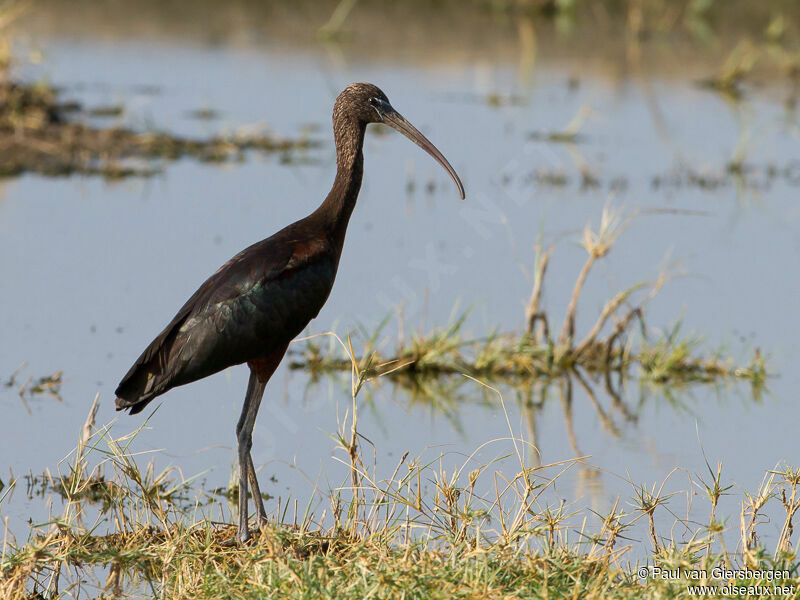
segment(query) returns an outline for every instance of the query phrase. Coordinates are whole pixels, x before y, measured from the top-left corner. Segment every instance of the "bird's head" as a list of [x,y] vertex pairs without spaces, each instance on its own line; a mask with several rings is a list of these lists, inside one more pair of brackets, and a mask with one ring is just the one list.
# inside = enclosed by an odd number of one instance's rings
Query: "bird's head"
[[449,174],[457,186],[461,199],[465,198],[464,188],[458,176],[452,166],[433,144],[398,112],[393,108],[384,92],[374,85],[369,83],[353,83],[345,88],[338,96],[334,108],[334,124],[337,120],[347,118],[356,120],[363,125],[371,123],[382,123],[394,128],[423,149],[442,165]]

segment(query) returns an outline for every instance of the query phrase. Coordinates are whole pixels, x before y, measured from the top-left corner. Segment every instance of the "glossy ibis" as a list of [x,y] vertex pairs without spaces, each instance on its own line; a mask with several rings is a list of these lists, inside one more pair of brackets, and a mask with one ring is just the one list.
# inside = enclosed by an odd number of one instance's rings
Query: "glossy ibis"
[[345,88],[334,103],[333,126],[337,157],[337,172],[332,188],[323,202],[313,213],[237,254],[201,285],[162,332],[150,344],[123,378],[116,391],[116,410],[128,409],[133,414],[140,412],[150,401],[172,388],[201,379],[234,365],[248,363],[250,376],[242,412],[236,428],[239,465],[239,520],[237,538],[241,543],[249,539],[248,516],[248,482],[259,524],[266,519],[259,487],[250,452],[254,425],[266,384],[282,359],[289,344],[321,310],[332,288],[343,246],[347,226],[361,186],[363,170],[362,149],[366,126],[371,123],[384,123],[399,131],[426,151],[444,167],[457,185],[461,199],[465,197],[463,186],[453,168],[435,146],[395,110],[380,89],[368,83],[354,83]]

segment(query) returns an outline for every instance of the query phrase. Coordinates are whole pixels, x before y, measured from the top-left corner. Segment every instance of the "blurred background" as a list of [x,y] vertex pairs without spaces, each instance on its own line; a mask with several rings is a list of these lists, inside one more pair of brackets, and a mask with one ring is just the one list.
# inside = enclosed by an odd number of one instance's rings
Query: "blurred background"
[[[797,457],[798,263],[800,256],[800,117],[800,4],[787,0],[415,1],[175,2],[6,2],[0,9],[0,55],[7,108],[17,84],[52,93],[75,128],[48,138],[56,120],[46,116],[33,145],[20,142],[20,132],[31,126],[18,111],[3,125],[4,177],[0,182],[0,482],[28,477],[0,506],[13,534],[24,537],[29,523],[47,519],[49,507],[37,500],[35,483],[73,449],[94,396],[101,395],[97,424],[113,423],[114,436],[135,430],[147,416],[115,415],[112,391],[133,361],[202,281],[233,254],[309,213],[325,198],[336,169],[329,115],[338,92],[352,81],[371,81],[445,154],[464,180],[468,199],[462,203],[446,173],[408,140],[376,126],[366,134],[364,182],[331,298],[307,333],[352,334],[357,350],[377,331],[378,344],[388,355],[397,343],[465,319],[459,335],[478,340],[494,331],[523,333],[537,246],[554,246],[541,299],[558,330],[587,252],[579,243],[587,222],[597,229],[605,206],[630,217],[611,251],[590,273],[578,303],[576,331],[587,332],[610,297],[669,268],[673,276],[646,307],[646,331],[655,340],[676,329],[694,354],[746,366],[758,350],[770,374],[764,385],[733,378],[662,383],[634,373],[610,384],[602,374],[552,380],[490,381],[500,395],[458,375],[409,386],[386,377],[370,380],[359,396],[359,431],[372,442],[378,473],[390,474],[403,454],[457,465],[509,455],[511,433],[530,441],[529,460],[544,465],[581,457],[552,487],[552,503],[601,511],[633,494],[632,482],[690,491],[670,500],[670,508],[685,515],[695,477],[722,460],[724,480],[747,489],[757,487],[765,471]],[[286,361],[269,384],[256,428],[253,455],[273,511],[278,497],[308,499],[313,489],[330,490],[348,480],[332,438],[350,405],[350,373],[313,374]],[[135,443],[161,469],[173,464],[211,489],[229,484],[235,464],[234,430],[248,375],[242,366],[165,395]],[[171,151],[141,151],[102,145],[121,131],[157,135]],[[187,150],[186,140],[258,140],[238,145]],[[343,358],[341,347],[324,337],[315,342]],[[302,357],[304,341],[289,350]]]

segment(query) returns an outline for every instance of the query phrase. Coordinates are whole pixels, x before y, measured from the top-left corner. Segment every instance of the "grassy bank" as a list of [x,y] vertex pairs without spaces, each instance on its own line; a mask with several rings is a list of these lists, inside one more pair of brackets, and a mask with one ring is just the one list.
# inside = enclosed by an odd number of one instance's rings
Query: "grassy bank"
[[[620,568],[605,558],[596,558],[564,548],[535,553],[490,547],[460,552],[440,551],[422,546],[395,547],[380,541],[346,539],[340,536],[314,535],[272,526],[264,528],[256,545],[245,549],[226,549],[218,543],[218,536],[203,530],[178,536],[132,535],[127,541],[120,538],[96,540],[72,558],[80,564],[110,564],[108,577],[102,589],[103,597],[122,596],[132,571],[139,570],[133,579],[150,592],[141,595],[169,598],[429,598],[433,599],[476,598],[500,599],[513,598],[690,598],[688,587],[697,583],[722,588],[726,580],[691,581],[688,577],[667,581],[652,578],[643,584],[629,568]],[[787,560],[763,560],[750,563],[755,571],[781,572],[774,584],[797,590],[800,583],[794,562]],[[675,553],[656,560],[657,564],[686,568],[704,568],[711,573],[720,557],[696,560],[687,554]],[[764,582],[755,578],[734,579],[739,586],[763,586]],[[6,598],[30,598],[6,584]],[[737,595],[731,597],[759,597],[763,594]],[[789,593],[780,597],[798,597]],[[58,597],[44,593],[40,597]]]
[[[378,477],[376,467],[366,465],[356,419],[346,419],[335,436],[349,466],[346,481],[334,489],[316,491],[313,498],[279,500],[269,519],[247,547],[230,544],[235,532],[232,513],[238,491],[234,484],[222,494],[206,490],[171,469],[160,473],[137,464],[135,433],[116,438],[108,426],[93,430],[96,399],[77,449],[43,485],[63,501],[63,512],[46,523],[33,525],[28,540],[17,542],[6,530],[0,565],[0,598],[9,599],[95,597],[227,598],[679,598],[690,597],[689,585],[781,586],[795,590],[781,597],[800,597],[800,565],[794,548],[798,541],[793,522],[800,505],[800,470],[785,465],[767,472],[757,491],[736,491],[726,481],[721,464],[704,474],[688,476],[687,502],[696,505],[681,518],[675,491],[666,492],[665,483],[642,485],[631,482],[630,498],[620,498],[606,513],[571,509],[550,495],[559,478],[572,468],[592,468],[580,458],[550,465],[532,466],[525,460],[527,442],[515,434],[502,441],[510,449],[496,461],[476,466],[472,456],[450,471],[442,460],[424,461],[403,456],[389,476]],[[735,494],[740,513],[721,515],[720,500]],[[761,539],[769,518],[780,534]],[[515,471],[496,469],[502,459],[517,465]],[[18,483],[13,480],[0,497],[0,506]],[[744,593],[733,597],[759,597],[764,594]],[[694,582],[691,572],[706,575]],[[649,576],[637,571],[646,565]]]

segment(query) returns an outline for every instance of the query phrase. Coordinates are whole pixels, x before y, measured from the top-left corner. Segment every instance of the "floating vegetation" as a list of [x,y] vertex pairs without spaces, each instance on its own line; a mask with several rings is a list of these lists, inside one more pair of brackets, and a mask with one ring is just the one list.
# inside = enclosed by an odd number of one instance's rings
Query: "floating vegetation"
[[37,397],[48,397],[56,400],[60,402],[62,399],[60,394],[63,372],[59,370],[51,374],[37,377],[31,374],[22,379],[24,371],[27,367],[27,363],[22,363],[9,377],[6,381],[0,382],[0,385],[6,388],[16,389],[19,397],[30,414],[30,409],[27,400]]
[[522,96],[514,95],[505,95],[495,92],[485,95],[485,103],[489,106],[493,107],[512,106],[521,106],[525,104],[525,100]]
[[579,173],[574,175],[570,174],[565,170],[560,168],[538,168],[528,171],[516,172],[512,174],[507,172],[500,175],[500,183],[506,187],[514,185],[521,187],[536,185],[548,188],[561,189],[573,185],[581,192],[600,189],[604,189],[610,192],[622,192],[628,190],[629,182],[625,176],[615,176],[602,180],[585,166],[578,169]]
[[[586,340],[570,348],[561,347],[551,341],[542,343],[527,335],[510,333],[493,335],[483,339],[466,339],[459,335],[465,316],[449,327],[435,330],[425,335],[415,337],[388,356],[367,345],[359,364],[368,376],[387,376],[398,378],[411,374],[418,377],[461,374],[490,379],[530,379],[561,376],[578,367],[591,372],[627,372],[632,366],[639,366],[642,378],[657,382],[713,382],[725,378],[748,380],[759,386],[763,385],[767,376],[764,358],[757,349],[748,365],[736,365],[732,358],[716,354],[705,357],[695,355],[701,343],[693,338],[666,337],[642,341],[636,353],[626,346],[624,336],[629,332],[627,327],[600,339]],[[289,368],[309,370],[313,373],[350,369],[350,361],[327,353],[318,342],[308,340],[302,352],[293,355]]]
[[88,109],[86,112],[87,116],[102,118],[112,118],[122,116],[124,113],[124,107],[121,105],[109,105],[107,106],[100,106]]
[[582,106],[568,124],[561,131],[550,131],[548,132],[536,131],[529,134],[529,138],[533,140],[560,143],[567,143],[572,144],[584,141],[584,136],[579,133],[585,122],[592,112],[588,106]]
[[[466,314],[447,327],[414,336],[389,352],[378,349],[378,342],[383,324],[367,339],[358,362],[359,371],[366,377],[388,376],[395,378],[463,374],[482,379],[518,379],[527,380],[558,377],[579,369],[592,373],[616,372],[627,376],[637,366],[640,378],[656,382],[712,382],[727,378],[748,380],[758,389],[765,384],[767,373],[763,357],[757,349],[748,364],[740,365],[720,353],[703,356],[699,354],[700,343],[697,339],[681,335],[679,325],[667,334],[653,335],[645,325],[645,308],[671,276],[663,271],[655,280],[638,284],[607,300],[595,322],[582,336],[578,336],[575,327],[579,299],[588,276],[594,265],[607,255],[630,220],[606,206],[597,231],[587,225],[581,242],[587,253],[587,258],[577,277],[559,334],[552,329],[550,317],[541,304],[542,289],[553,248],[537,248],[533,288],[526,312],[526,330],[521,333],[493,333],[483,338],[463,338],[461,330]],[[305,341],[303,349],[292,353],[291,368],[308,370],[314,373],[351,369],[350,360],[339,356],[334,345],[325,347],[313,338]],[[635,342],[637,326],[641,333]]]
[[699,82],[700,85],[720,92],[734,99],[738,99],[742,96],[741,83],[747,76],[751,74],[758,61],[760,53],[758,48],[748,39],[744,39],[732,50],[717,74]]
[[662,189],[666,190],[693,187],[705,191],[715,191],[720,188],[735,186],[748,189],[764,191],[769,190],[775,183],[782,182],[792,186],[800,186],[800,160],[792,160],[783,165],[772,164],[760,166],[748,164],[740,161],[731,161],[722,169],[697,170],[687,165],[675,168],[670,173],[653,177],[651,184],[654,189]]
[[800,48],[787,42],[784,36],[787,28],[785,16],[778,14],[768,24],[763,34],[763,41],[755,42],[746,36],[731,50],[716,74],[697,83],[701,86],[716,91],[733,100],[740,100],[743,95],[743,85],[747,79],[752,79],[758,63],[765,63],[780,75],[794,81],[800,76]]
[[220,113],[214,109],[208,108],[201,108],[187,112],[187,116],[194,119],[207,121],[219,119],[220,117]]
[[[216,136],[206,139],[190,139],[162,132],[139,132],[121,127],[97,128],[82,122],[77,117],[85,112],[79,104],[59,100],[57,90],[44,84],[31,85],[7,81],[0,83],[0,178],[31,172],[52,176],[76,174],[100,175],[113,179],[131,176],[147,176],[158,172],[160,161],[191,157],[204,162],[223,162],[243,160],[245,151],[278,153],[287,160],[293,152],[315,147],[316,143],[306,137],[294,140],[265,134],[237,133]],[[92,117],[116,117],[124,112],[123,106],[108,106],[85,110],[86,115]]]

